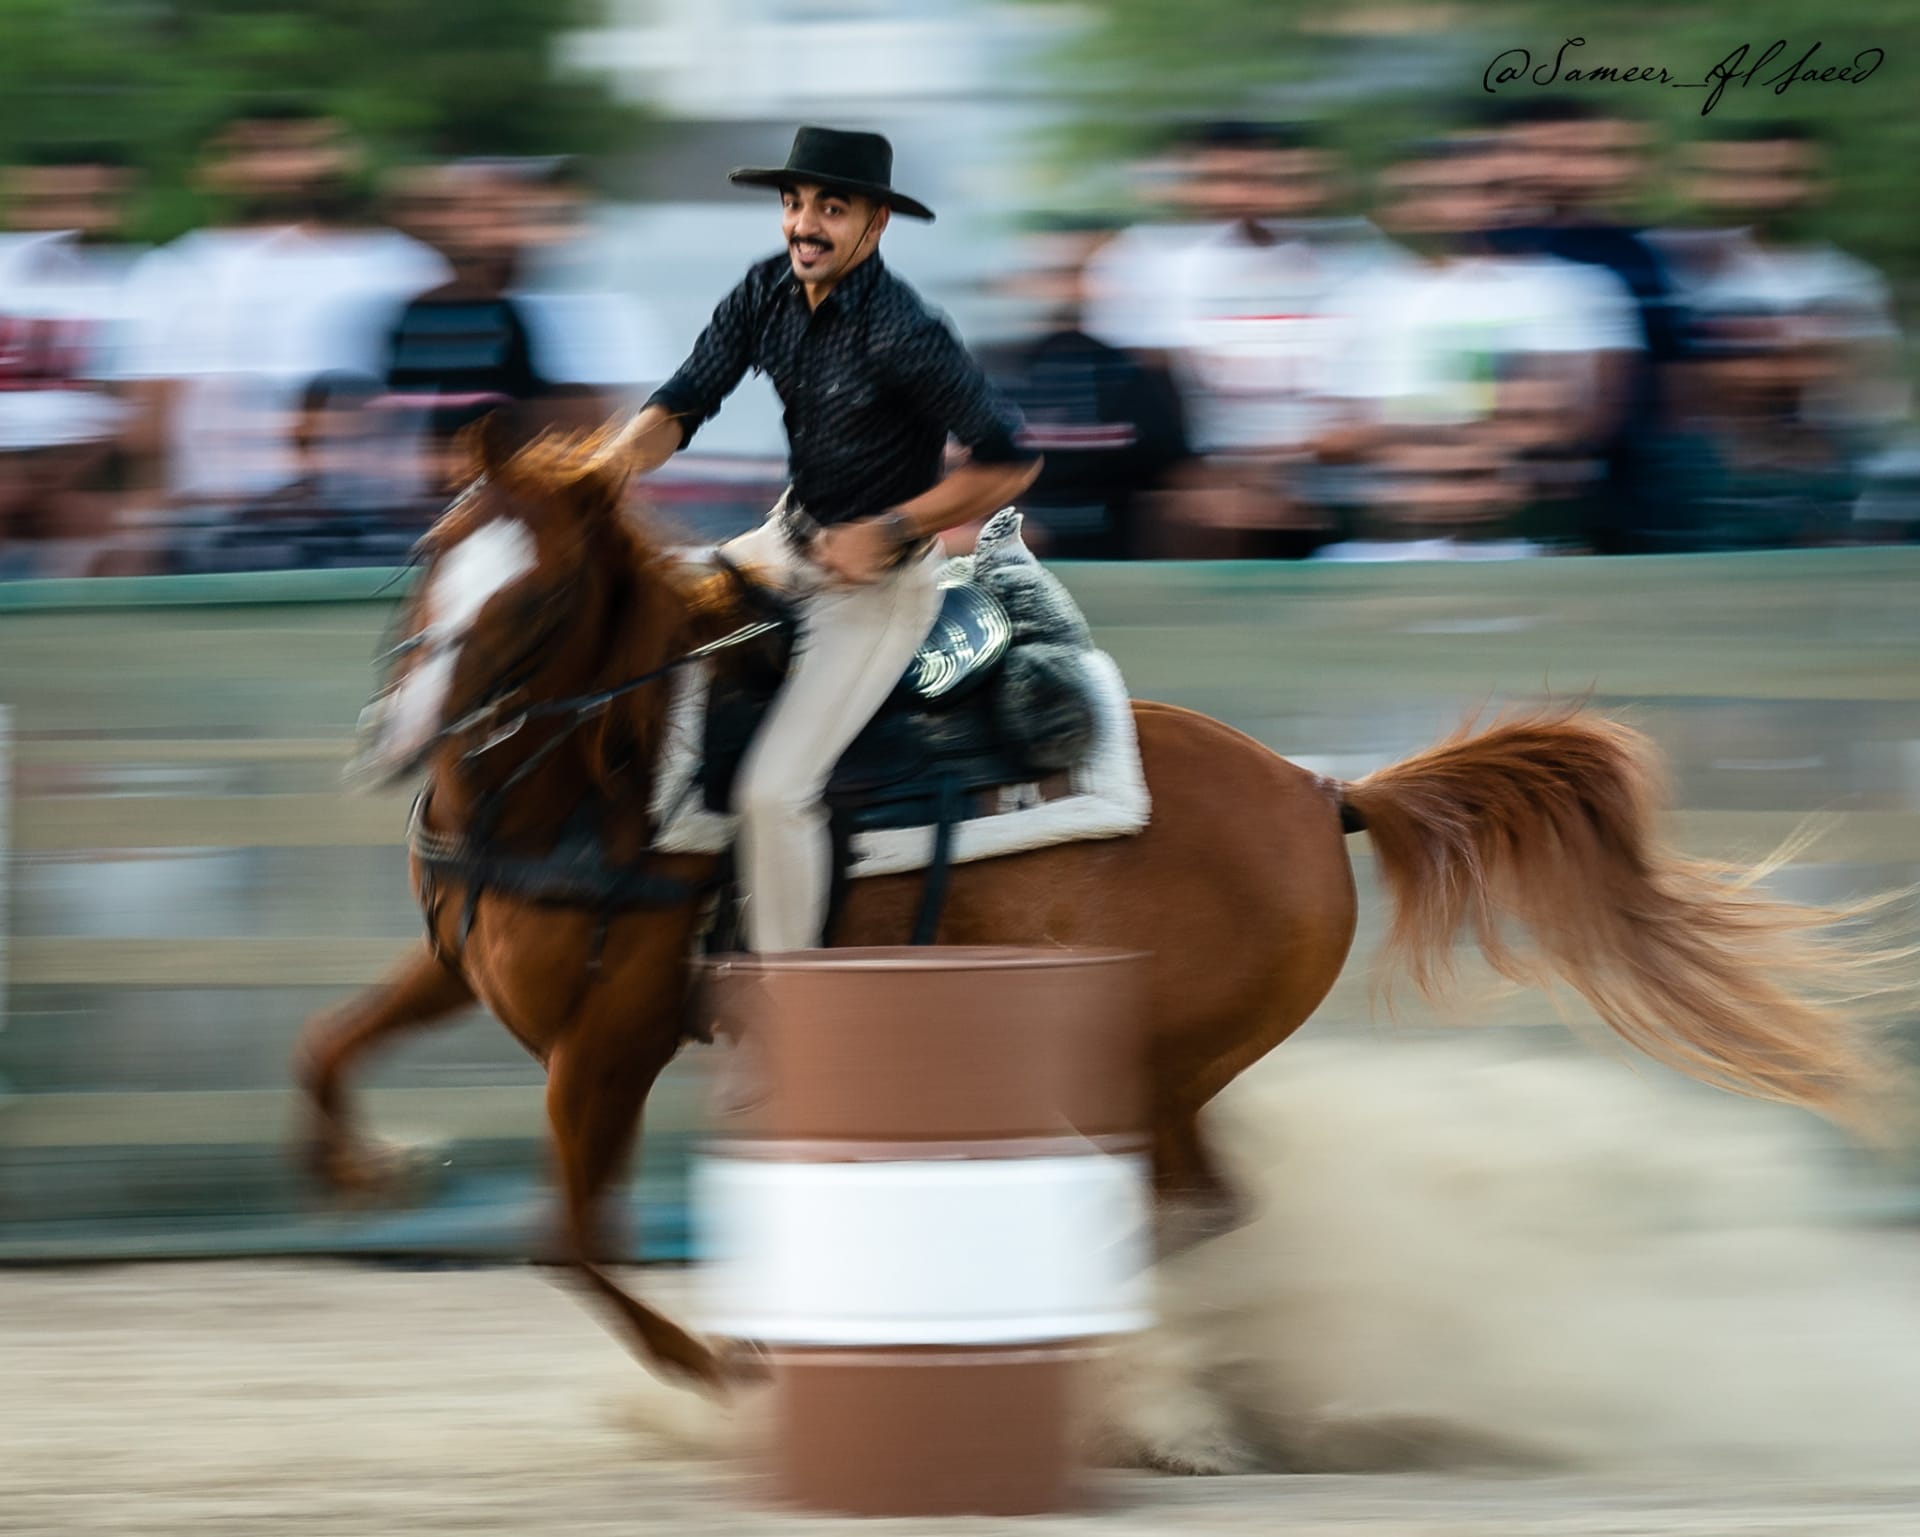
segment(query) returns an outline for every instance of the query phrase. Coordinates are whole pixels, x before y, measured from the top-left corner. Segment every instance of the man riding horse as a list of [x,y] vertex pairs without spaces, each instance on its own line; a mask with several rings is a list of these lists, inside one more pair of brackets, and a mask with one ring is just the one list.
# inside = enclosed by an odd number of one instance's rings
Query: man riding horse
[[[1018,415],[993,390],[943,318],[886,266],[876,249],[893,211],[931,221],[932,211],[891,187],[892,148],[882,135],[807,127],[799,129],[784,167],[735,169],[731,181],[780,191],[786,252],[757,263],[722,301],[684,364],[648,401],[615,444],[645,473],[685,446],[751,367],[767,374],[781,397],[790,449],[790,486],[762,526],[725,546],[726,555],[777,581],[795,602],[800,630],[793,665],[740,771],[735,798],[749,945],[762,952],[820,945],[829,895],[831,848],[822,796],[836,762],[892,692],[939,611],[940,532],[992,513],[1033,482],[1041,461],[1017,445]],[[968,451],[965,464],[942,475],[948,437]]]
[[[630,466],[663,463],[753,365],[768,371],[786,402],[794,484],[773,517],[736,547],[797,593],[801,650],[746,776],[746,873],[753,887],[750,942],[766,950],[819,943],[829,850],[816,802],[838,756],[893,689],[934,615],[933,534],[1000,506],[1036,473],[1014,444],[1014,425],[950,333],[872,253],[890,211],[927,212],[894,192],[885,140],[805,130],[783,169],[734,174],[783,189],[788,249],[727,296],[688,364],[622,432],[519,446],[480,434],[481,473],[429,533],[366,737],[365,769],[387,781],[425,768],[409,867],[426,932],[379,984],[310,1020],[298,1051],[316,1173],[346,1190],[381,1190],[397,1167],[356,1125],[348,1078],[368,1052],[480,1003],[542,1063],[564,1219],[559,1250],[655,1369],[718,1388],[736,1362],[627,1291],[612,1273],[608,1193],[630,1161],[648,1094],[686,1039],[689,966],[722,864],[717,853],[661,849],[652,807],[673,734],[668,676],[751,624],[743,588],[674,559],[667,539],[624,507]],[[1684,855],[1661,842],[1659,755],[1631,729],[1579,709],[1523,708],[1346,783],[1309,771],[1217,720],[1169,704],[1132,700],[1130,724],[1153,814],[1135,837],[1080,838],[957,863],[934,938],[943,944],[1109,948],[1149,954],[1142,990],[1156,1219],[1173,1244],[1220,1231],[1246,1209],[1209,1145],[1200,1117],[1221,1089],[1300,1028],[1336,985],[1356,931],[1358,903],[1346,836],[1365,830],[1393,913],[1385,943],[1424,992],[1443,995],[1466,936],[1514,983],[1567,982],[1622,1039],[1677,1070],[1725,1088],[1816,1109],[1850,1126],[1892,1129],[1901,1074],[1855,1002],[1878,976],[1906,985],[1905,951],[1855,936],[1870,903],[1823,910],[1775,899],[1755,873]],[[835,937],[852,947],[900,944],[924,898],[923,873],[874,871],[849,882]],[[973,452],[965,469],[939,476],[949,434]],[[599,845],[583,858],[578,827],[584,808]]]

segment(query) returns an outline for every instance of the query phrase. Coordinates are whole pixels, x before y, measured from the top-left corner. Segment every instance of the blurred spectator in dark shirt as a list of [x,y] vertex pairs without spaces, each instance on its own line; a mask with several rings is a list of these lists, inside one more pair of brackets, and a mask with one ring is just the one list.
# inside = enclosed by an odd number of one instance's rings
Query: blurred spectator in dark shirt
[[222,219],[148,255],[135,271],[133,307],[140,323],[131,369],[147,380],[167,426],[161,475],[173,505],[206,518],[236,517],[287,492],[300,476],[293,438],[309,382],[328,373],[376,374],[392,317],[408,297],[443,279],[446,266],[432,251],[400,232],[357,219],[352,191],[364,154],[343,123],[319,107],[292,100],[245,105],[206,143],[201,183],[223,205]]
[[1032,240],[1019,280],[1020,293],[1039,310],[1041,333],[1002,358],[989,359],[989,369],[1026,418],[1023,442],[1046,456],[1041,476],[1021,499],[1030,543],[1049,558],[1128,559],[1151,553],[1142,511],[1172,469],[1190,458],[1181,400],[1165,368],[1149,357],[1136,357],[1087,334],[1083,326],[1084,276],[1088,259],[1111,233],[1105,228],[1067,221]]
[[1597,382],[1599,410],[1592,414],[1593,444],[1605,471],[1591,504],[1589,539],[1600,553],[1627,553],[1640,546],[1639,528],[1659,521],[1661,488],[1648,474],[1642,449],[1664,420],[1663,374],[1681,355],[1686,326],[1666,265],[1652,241],[1623,215],[1647,176],[1648,126],[1602,102],[1542,95],[1504,104],[1496,120],[1500,137],[1512,153],[1514,172],[1529,209],[1528,216],[1489,237],[1497,250],[1545,254],[1606,269],[1619,279],[1635,301],[1643,346],[1615,354],[1613,371]]
[[1910,404],[1901,333],[1894,319],[1888,286],[1877,271],[1814,234],[1827,191],[1825,149],[1812,129],[1800,123],[1763,121],[1715,128],[1713,137],[1682,148],[1683,181],[1699,227],[1658,233],[1686,306],[1695,315],[1770,313],[1789,321],[1797,340],[1826,349],[1836,367],[1803,404],[1810,418],[1826,421],[1868,444],[1884,444],[1906,420]]
[[512,403],[525,407],[510,414],[516,434],[533,435],[549,427],[589,427],[612,415],[625,388],[645,382],[653,348],[632,305],[603,291],[531,288],[529,268],[554,266],[555,251],[578,236],[584,191],[562,165],[544,161],[474,160],[415,170],[401,183],[406,223],[443,254],[453,273],[450,280],[411,299],[398,317],[389,338],[384,375],[388,406],[411,410],[422,430],[425,460],[419,491],[436,496],[464,471],[454,442],[477,408]]
[[1789,316],[1768,310],[1741,312],[1729,309],[1698,316],[1672,391],[1675,413],[1649,446],[1648,460],[1663,490],[1661,518],[1644,529],[1644,549],[1655,552],[1695,552],[1792,547],[1845,541],[1850,532],[1851,509],[1861,489],[1860,446],[1852,433],[1809,412],[1806,404],[1831,383],[1842,363],[1833,346],[1806,334]]

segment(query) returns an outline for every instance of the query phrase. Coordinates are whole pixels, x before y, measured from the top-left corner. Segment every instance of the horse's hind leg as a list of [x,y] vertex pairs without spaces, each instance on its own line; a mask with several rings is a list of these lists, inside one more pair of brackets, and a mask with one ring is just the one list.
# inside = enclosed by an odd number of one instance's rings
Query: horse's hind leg
[[689,1379],[707,1388],[720,1387],[724,1372],[714,1352],[685,1329],[627,1293],[604,1268],[612,1258],[603,1199],[609,1186],[626,1166],[638,1135],[645,1098],[678,1044],[674,1022],[664,1020],[648,1037],[636,1038],[630,1023],[621,1029],[585,1030],[556,1046],[549,1060],[547,1104],[562,1185],[566,1258],[604,1302],[644,1361],[664,1376]]
[[1248,1214],[1245,1199],[1219,1169],[1198,1122],[1200,1106],[1189,1100],[1162,1099],[1155,1105],[1151,1145],[1156,1257],[1165,1260],[1210,1238],[1220,1236],[1243,1224]]
[[311,1126],[309,1157],[314,1174],[334,1189],[367,1192],[388,1183],[395,1173],[394,1160],[355,1135],[345,1089],[346,1070],[366,1051],[400,1031],[437,1022],[473,1000],[473,993],[464,980],[434,957],[423,940],[381,983],[357,996],[343,1007],[312,1017],[303,1028],[296,1051],[296,1076],[307,1096]]
[[1159,1088],[1152,1101],[1152,1159],[1157,1250],[1162,1259],[1243,1226],[1254,1215],[1250,1200],[1220,1168],[1200,1119],[1204,1109],[1227,1085],[1297,1030],[1320,1001],[1326,988],[1280,991],[1267,1009],[1236,1019],[1233,1033],[1222,1037],[1219,1053],[1196,1069],[1189,1064],[1185,1075],[1157,1063],[1153,1073]]

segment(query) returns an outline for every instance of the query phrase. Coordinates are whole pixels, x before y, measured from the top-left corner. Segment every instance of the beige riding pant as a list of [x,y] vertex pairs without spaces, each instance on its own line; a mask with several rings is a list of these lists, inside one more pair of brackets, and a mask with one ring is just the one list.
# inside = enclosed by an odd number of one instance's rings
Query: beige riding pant
[[830,585],[826,573],[797,553],[772,519],[723,546],[728,558],[778,578],[798,607],[799,628],[793,665],[741,766],[734,793],[734,809],[741,818],[738,847],[748,942],[758,953],[815,948],[821,941],[832,872],[828,814],[821,800],[837,760],[893,691],[932,625],[940,604],[938,580],[943,561],[938,541],[870,585]]

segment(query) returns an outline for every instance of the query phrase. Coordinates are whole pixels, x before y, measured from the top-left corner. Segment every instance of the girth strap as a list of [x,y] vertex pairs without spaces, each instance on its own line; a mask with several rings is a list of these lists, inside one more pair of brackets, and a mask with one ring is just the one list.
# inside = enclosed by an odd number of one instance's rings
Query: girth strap
[[934,840],[921,902],[910,941],[912,946],[927,946],[934,943],[943,911],[952,869],[951,856],[955,825],[963,816],[963,802],[959,779],[950,773],[940,781]]
[[498,854],[456,836],[436,832],[425,826],[427,793],[423,790],[410,813],[407,838],[410,850],[425,868],[442,878],[461,881],[469,887],[469,903],[481,888],[542,905],[571,906],[603,911],[678,907],[713,889],[712,879],[697,881],[663,874],[645,865],[617,867],[605,864],[599,840],[589,837],[565,839],[553,853],[537,858]]

